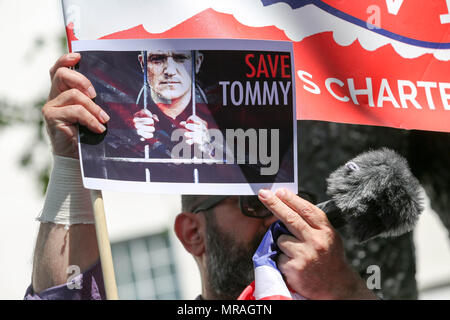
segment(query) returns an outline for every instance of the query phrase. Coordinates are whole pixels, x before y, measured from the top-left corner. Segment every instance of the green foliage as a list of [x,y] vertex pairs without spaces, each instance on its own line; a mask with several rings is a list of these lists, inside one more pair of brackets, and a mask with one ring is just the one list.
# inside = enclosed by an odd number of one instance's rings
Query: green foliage
[[[45,193],[48,185],[51,163],[42,163],[40,151],[48,147],[45,138],[45,124],[41,114],[41,110],[47,99],[48,92],[42,92],[41,96],[27,106],[16,106],[0,96],[0,131],[9,126],[20,124],[26,124],[34,129],[34,134],[31,140],[23,148],[22,154],[20,156],[19,164],[23,169],[31,172],[42,191],[43,195]],[[31,56],[35,56],[38,51],[47,45],[48,42],[59,41],[61,54],[67,51],[67,43],[65,34],[61,34],[57,39],[46,39],[42,37],[36,38],[27,54],[23,59],[28,60]]]
[[0,98],[0,129],[1,129],[13,123],[18,123],[23,121],[23,116],[19,113],[17,113],[18,107],[15,106],[11,104],[11,103],[4,99]]

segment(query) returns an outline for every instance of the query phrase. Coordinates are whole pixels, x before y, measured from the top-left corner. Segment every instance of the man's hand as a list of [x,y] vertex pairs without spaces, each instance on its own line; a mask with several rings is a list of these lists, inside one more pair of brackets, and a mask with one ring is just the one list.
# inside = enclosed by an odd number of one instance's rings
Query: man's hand
[[102,109],[91,100],[96,96],[95,90],[89,80],[81,74],[68,68],[75,66],[80,61],[81,57],[79,53],[71,53],[61,57],[50,70],[50,75],[52,82],[51,88],[47,103],[43,107],[42,111],[52,146],[54,154],[65,157],[78,158],[77,135],[78,131],[77,124],[82,124],[94,133],[102,133],[106,130],[104,125],[110,118]]
[[347,263],[341,239],[328,220],[325,213],[314,205],[285,189],[278,189],[275,195],[267,190],[261,190],[258,197],[268,209],[285,224],[288,229],[294,236],[282,235],[278,238],[277,244],[283,253],[279,255],[277,265],[290,287],[303,296],[309,299],[376,299],[375,295],[365,286],[364,282],[356,272]]
[[192,115],[185,121],[180,122],[181,125],[187,129],[187,131],[184,135],[186,139],[186,143],[190,145],[194,144],[198,145],[201,151],[207,154],[209,154],[212,148],[210,146],[210,136],[208,130],[207,122],[203,120],[199,117],[195,115]]
[[133,122],[137,133],[140,136],[145,140],[153,138],[155,133],[155,122],[159,122],[159,118],[156,114],[152,114],[148,109],[142,109],[134,114]]

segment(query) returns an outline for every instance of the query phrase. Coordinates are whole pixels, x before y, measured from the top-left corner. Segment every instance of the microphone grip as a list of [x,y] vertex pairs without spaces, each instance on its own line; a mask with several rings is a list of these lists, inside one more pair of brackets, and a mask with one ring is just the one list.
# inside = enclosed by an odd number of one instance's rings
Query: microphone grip
[[327,217],[334,228],[337,229],[342,227],[346,224],[346,220],[343,218],[343,214],[341,210],[337,207],[335,201],[333,200],[327,200],[329,201],[322,202],[316,205],[319,208],[326,213]]

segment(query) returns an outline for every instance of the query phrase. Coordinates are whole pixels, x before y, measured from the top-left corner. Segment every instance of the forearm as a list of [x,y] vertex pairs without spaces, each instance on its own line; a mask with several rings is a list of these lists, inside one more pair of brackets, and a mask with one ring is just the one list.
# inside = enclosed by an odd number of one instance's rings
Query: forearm
[[[66,283],[68,278],[74,274],[74,270],[83,272],[92,266],[99,258],[92,207],[89,190],[84,189],[82,185],[80,168],[78,160],[59,157],[55,157],[51,176],[43,210],[38,219],[41,223],[34,254],[32,284],[34,292],[38,293],[45,289]],[[75,268],[68,268],[75,265]]]
[[33,290],[37,293],[49,288],[66,283],[68,278],[73,274],[73,270],[68,266],[75,266],[79,268],[80,272],[84,272],[97,262],[99,258],[95,229],[95,225],[83,224],[72,225],[67,231],[64,225],[49,223],[41,223],[36,244],[34,256],[32,282]]

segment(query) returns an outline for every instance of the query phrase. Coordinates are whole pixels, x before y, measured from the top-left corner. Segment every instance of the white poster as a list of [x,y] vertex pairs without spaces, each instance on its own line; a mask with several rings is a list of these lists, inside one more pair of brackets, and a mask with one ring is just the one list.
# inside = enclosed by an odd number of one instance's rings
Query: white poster
[[256,194],[260,188],[274,189],[284,187],[297,193],[297,170],[295,90],[292,48],[291,42],[246,40],[182,39],[143,39],[139,40],[89,40],[72,42],[73,51],[83,55],[77,70],[88,77],[97,91],[96,103],[111,117],[104,134],[97,135],[80,126],[80,150],[85,188],[108,190],[187,194]]

